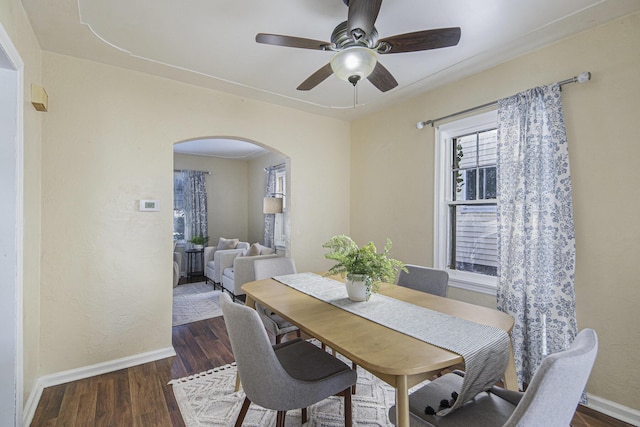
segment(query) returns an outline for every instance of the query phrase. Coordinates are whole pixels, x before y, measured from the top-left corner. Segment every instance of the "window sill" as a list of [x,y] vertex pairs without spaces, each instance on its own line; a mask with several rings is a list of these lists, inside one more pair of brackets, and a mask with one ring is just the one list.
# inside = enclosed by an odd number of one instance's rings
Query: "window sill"
[[449,277],[449,286],[465,290],[489,295],[496,296],[497,292],[497,278],[470,273],[456,271],[454,270],[447,270]]

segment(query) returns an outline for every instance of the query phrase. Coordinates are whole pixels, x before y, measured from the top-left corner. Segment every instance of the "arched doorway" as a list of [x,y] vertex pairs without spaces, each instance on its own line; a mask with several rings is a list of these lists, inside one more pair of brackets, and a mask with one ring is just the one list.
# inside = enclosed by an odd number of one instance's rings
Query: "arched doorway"
[[[282,165],[285,176],[280,182],[286,183],[286,187],[277,192],[284,193],[290,184],[289,159],[283,154],[254,141],[237,137],[209,137],[191,139],[174,144],[174,171],[189,170],[204,171],[208,195],[208,227],[209,245],[216,245],[219,238],[235,238],[251,243],[265,243],[265,215],[263,211],[267,174],[267,169],[277,165]],[[282,213],[277,215],[279,238],[273,239],[276,251],[283,254],[289,254],[289,244],[290,228],[289,224],[290,212],[286,210]],[[186,243],[181,240],[178,244],[178,250]]]

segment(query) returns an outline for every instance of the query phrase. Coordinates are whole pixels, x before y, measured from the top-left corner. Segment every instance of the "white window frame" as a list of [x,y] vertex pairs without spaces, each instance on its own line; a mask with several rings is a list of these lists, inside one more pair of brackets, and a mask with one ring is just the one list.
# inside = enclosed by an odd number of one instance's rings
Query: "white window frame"
[[480,274],[449,269],[447,265],[450,226],[449,205],[451,198],[451,184],[452,176],[451,172],[452,154],[450,147],[453,138],[462,135],[497,127],[497,110],[483,113],[438,126],[435,132],[435,173],[434,182],[435,186],[434,215],[434,268],[446,270],[449,275],[449,286],[490,295],[496,295],[497,287],[497,277]]
[[275,175],[276,182],[275,197],[283,197],[283,213],[275,213],[274,236],[274,245],[278,248],[284,248],[286,244],[285,217],[284,217],[287,211],[286,200],[286,169],[277,170]]
[[[176,247],[186,247],[186,243],[187,243],[185,239],[176,239],[177,243]],[[175,210],[176,212],[175,205],[175,201],[173,201],[172,211],[172,215],[175,215]],[[178,172],[174,171],[174,181],[177,174],[181,174]],[[175,191],[174,189],[173,196],[175,199]],[[184,206],[182,210],[183,212],[184,210]],[[175,228],[173,231],[175,232]]]

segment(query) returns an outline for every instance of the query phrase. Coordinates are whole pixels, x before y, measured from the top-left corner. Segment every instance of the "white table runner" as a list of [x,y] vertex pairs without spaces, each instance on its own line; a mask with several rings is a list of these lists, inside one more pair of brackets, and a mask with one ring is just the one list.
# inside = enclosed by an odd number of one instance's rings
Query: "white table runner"
[[374,294],[368,302],[353,302],[347,298],[345,284],[311,272],[273,277],[279,282],[340,308],[389,328],[461,355],[465,361],[465,378],[457,400],[453,406],[439,411],[437,415],[445,415],[460,406],[480,392],[488,389],[503,377],[508,362],[510,339],[508,334],[502,329],[462,319],[379,294]]

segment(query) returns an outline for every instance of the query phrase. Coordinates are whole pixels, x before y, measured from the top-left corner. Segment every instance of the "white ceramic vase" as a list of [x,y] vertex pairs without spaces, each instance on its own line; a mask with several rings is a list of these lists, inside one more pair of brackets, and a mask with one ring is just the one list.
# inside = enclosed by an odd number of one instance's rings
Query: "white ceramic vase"
[[358,302],[364,301],[368,301],[371,295],[371,281],[367,275],[361,274],[348,274],[347,276],[346,285],[348,297],[350,300]]

